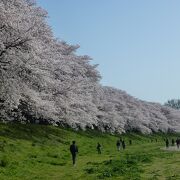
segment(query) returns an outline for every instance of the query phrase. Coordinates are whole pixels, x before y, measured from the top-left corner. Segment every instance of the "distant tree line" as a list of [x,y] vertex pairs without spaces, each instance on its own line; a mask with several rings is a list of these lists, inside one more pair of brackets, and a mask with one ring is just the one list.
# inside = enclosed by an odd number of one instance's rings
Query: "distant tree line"
[[167,106],[171,107],[175,109],[180,109],[180,99],[170,99],[172,100],[168,100],[165,104],[165,106]]

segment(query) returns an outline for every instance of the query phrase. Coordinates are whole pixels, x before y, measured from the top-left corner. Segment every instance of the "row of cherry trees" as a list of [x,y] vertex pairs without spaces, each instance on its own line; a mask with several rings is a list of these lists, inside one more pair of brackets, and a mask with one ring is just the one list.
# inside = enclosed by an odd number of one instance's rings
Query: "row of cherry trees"
[[160,131],[180,131],[180,120],[179,122],[180,113],[167,107],[164,107],[158,104],[148,103],[135,99],[124,92],[110,87],[103,87],[98,83],[101,77],[99,73],[96,69],[97,65],[90,65],[91,58],[87,56],[78,56],[75,52],[79,45],[70,45],[65,42],[57,40],[53,35],[51,28],[46,24],[47,12],[36,5],[34,1],[30,0],[0,0],[0,119],[4,121],[16,121],[38,123],[44,123],[56,125],[67,125],[76,128],[97,128],[103,131],[120,132],[124,132],[130,130],[137,130],[143,132]]

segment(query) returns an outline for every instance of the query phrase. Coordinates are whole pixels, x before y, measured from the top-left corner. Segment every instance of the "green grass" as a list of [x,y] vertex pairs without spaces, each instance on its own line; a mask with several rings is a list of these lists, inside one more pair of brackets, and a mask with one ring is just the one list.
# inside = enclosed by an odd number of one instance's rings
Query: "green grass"
[[[81,131],[76,132],[70,129],[65,129],[56,127],[41,125],[4,124],[0,123],[0,179],[5,180],[30,180],[34,179],[39,180],[71,180],[80,179],[84,180],[107,179],[115,179],[134,180],[145,179],[154,180],[159,179],[172,180],[176,180],[180,179],[180,152],[175,152],[161,150],[160,148],[164,147],[164,138],[169,137],[169,139],[179,136],[178,134],[163,134],[145,135],[134,133],[120,135],[127,143],[126,150],[118,152],[116,149],[116,141],[119,136],[102,133],[95,131],[89,131],[85,132]],[[79,149],[79,153],[77,159],[77,163],[75,167],[72,166],[71,157],[69,150],[69,146],[72,140],[76,140]],[[102,154],[99,155],[96,150],[97,141],[102,145]],[[132,145],[127,144],[130,138],[132,141]]]

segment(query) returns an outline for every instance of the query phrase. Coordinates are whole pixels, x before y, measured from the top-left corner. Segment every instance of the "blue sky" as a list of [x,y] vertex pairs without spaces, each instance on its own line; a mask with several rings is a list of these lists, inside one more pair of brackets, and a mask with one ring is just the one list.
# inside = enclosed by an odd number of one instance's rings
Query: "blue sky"
[[55,36],[71,44],[79,44],[80,47],[76,54],[88,55],[93,58],[92,64],[99,64],[98,69],[102,76],[101,84],[118,88],[123,90],[135,97],[143,100],[163,103],[169,99],[174,98],[180,98],[180,84],[179,82],[180,74],[180,1],[179,0],[37,0],[38,4],[48,11],[49,15],[48,23],[51,25]]

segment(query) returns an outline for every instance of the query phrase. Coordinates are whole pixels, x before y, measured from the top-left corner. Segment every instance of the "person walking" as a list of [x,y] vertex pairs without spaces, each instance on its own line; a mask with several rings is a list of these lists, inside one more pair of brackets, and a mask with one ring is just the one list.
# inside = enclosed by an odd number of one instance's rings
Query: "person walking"
[[167,138],[165,142],[166,142],[166,148],[169,148],[169,140]]
[[101,154],[101,146],[99,142],[97,144],[97,148],[98,154]]
[[124,151],[126,147],[125,142],[126,141],[122,140],[122,147]]
[[78,147],[76,146],[76,142],[74,141],[72,141],[72,144],[70,146],[70,153],[71,151],[73,164],[75,167],[76,161],[76,156],[78,152]]
[[171,142],[172,144],[173,147],[175,144],[175,140],[173,138]]
[[117,150],[120,151],[120,140],[117,140],[116,147],[117,145]]
[[130,138],[129,143],[129,145],[132,145],[132,140]]
[[177,148],[179,149],[180,145],[180,139],[177,138],[176,141]]

